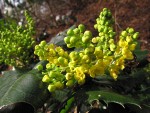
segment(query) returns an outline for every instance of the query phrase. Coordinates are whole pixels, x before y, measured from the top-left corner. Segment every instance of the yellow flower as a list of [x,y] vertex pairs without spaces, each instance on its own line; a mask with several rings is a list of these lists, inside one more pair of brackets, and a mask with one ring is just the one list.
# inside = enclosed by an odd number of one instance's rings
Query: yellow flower
[[93,78],[97,75],[102,74],[104,74],[104,67],[98,64],[93,65],[89,70],[89,73],[92,78]]
[[78,80],[82,80],[85,79],[85,75],[81,67],[76,67],[75,70],[75,78],[78,82]]
[[120,39],[118,43],[119,46],[122,47],[127,47],[128,46],[128,42],[127,42],[122,39]]
[[134,57],[131,51],[129,50],[125,51],[127,52],[122,53],[124,58],[127,59],[132,60]]
[[117,46],[117,47],[114,54],[116,57],[119,53],[120,54],[121,47]]
[[124,57],[119,57],[121,58],[117,59],[115,64],[122,70],[125,68],[124,63]]
[[114,68],[112,69],[110,69],[109,73],[110,71],[110,74],[114,80],[116,80],[118,76],[119,72],[119,70]]
[[131,51],[135,50],[136,44],[131,44],[129,47],[129,48]]
[[90,66],[87,64],[82,64],[81,66],[81,70],[82,69],[84,73],[88,73]]
[[95,47],[94,55],[95,53],[95,55],[98,59],[103,57],[103,52],[100,47]]

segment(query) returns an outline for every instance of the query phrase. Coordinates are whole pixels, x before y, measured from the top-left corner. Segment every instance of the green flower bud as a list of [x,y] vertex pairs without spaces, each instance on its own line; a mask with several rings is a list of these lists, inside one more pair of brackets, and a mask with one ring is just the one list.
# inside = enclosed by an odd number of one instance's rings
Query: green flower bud
[[115,51],[116,45],[112,43],[111,45],[110,43],[110,49],[111,51]]
[[109,42],[109,44],[113,44],[114,43],[114,39],[110,39]]
[[49,75],[50,78],[52,78],[56,77],[56,72],[54,71],[50,71],[48,75]]
[[56,89],[55,85],[51,85],[51,83],[48,87],[48,89],[50,92],[54,92]]
[[44,75],[44,77],[42,79],[43,82],[50,82],[50,79],[48,75]]
[[49,63],[47,64],[46,65],[47,70],[48,69],[51,68],[51,64]]
[[74,81],[72,80],[68,80],[66,84],[67,87],[72,87],[74,85]]
[[105,11],[109,11],[108,10],[107,8],[103,8],[103,12]]
[[43,56],[44,54],[42,50],[41,50],[39,51],[38,51],[37,55],[39,56]]
[[134,29],[133,28],[129,28],[128,31],[131,35],[132,34],[134,33]]
[[84,36],[88,36],[90,39],[92,36],[92,35],[91,31],[85,31],[84,34]]
[[67,44],[68,49],[69,48],[73,48],[73,45],[71,44]]
[[80,33],[80,29],[78,28],[76,28],[72,31],[74,31],[74,34],[79,34]]
[[37,68],[39,71],[43,70],[43,66],[41,64],[37,66]]
[[97,38],[94,37],[92,40],[92,43],[97,43],[98,42]]
[[78,27],[80,31],[80,32],[84,32],[85,30],[85,26],[82,24],[81,23]]
[[63,57],[59,57],[58,60],[59,63],[64,63],[64,58]]
[[108,29],[109,28],[105,27],[103,32],[106,33],[108,33]]
[[108,12],[107,10],[106,10],[102,12],[103,16],[107,16]]
[[77,41],[77,37],[73,36],[70,38],[70,43],[72,44],[76,42]]
[[127,36],[126,39],[126,40],[128,43],[132,42],[132,40],[131,36]]
[[55,82],[54,85],[57,89],[62,89],[64,86],[64,84],[59,81],[57,82]]
[[41,44],[40,42],[39,46],[44,47],[46,45],[46,41],[41,41]]
[[85,43],[89,42],[90,38],[89,36],[83,36],[82,38],[82,42]]
[[135,34],[134,32],[133,39],[137,39],[139,36],[139,32],[136,32]]
[[67,80],[73,79],[71,78],[73,77],[72,73],[66,73],[66,77],[65,75],[66,79]]
[[104,27],[102,26],[98,26],[98,32],[103,32],[104,31]]
[[122,31],[121,35],[124,37],[125,37],[129,34],[125,31]]
[[74,35],[74,33],[73,29],[69,29],[67,32],[67,35],[71,35],[69,36]]
[[[104,20],[100,20],[100,25],[105,25],[106,21]],[[101,31],[102,31],[102,30],[101,29]]]
[[68,44],[70,43],[70,38],[69,37],[65,37],[64,40],[65,43]]
[[73,60],[79,59],[78,58],[78,53],[74,51],[72,51],[69,55],[69,57]]
[[96,23],[94,26],[95,29],[98,29],[98,25]]
[[105,36],[101,36],[100,39],[101,42],[104,42],[105,40]]

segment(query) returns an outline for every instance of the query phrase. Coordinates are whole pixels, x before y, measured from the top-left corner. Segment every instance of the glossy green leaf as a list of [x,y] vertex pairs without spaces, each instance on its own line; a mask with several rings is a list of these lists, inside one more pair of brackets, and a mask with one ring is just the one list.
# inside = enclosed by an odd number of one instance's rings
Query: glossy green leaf
[[[52,43],[59,46],[63,46],[66,45],[64,41],[64,38],[68,35],[66,34],[68,30],[68,29],[65,30],[59,33],[54,37],[53,37],[49,43]],[[76,28],[75,27],[75,25],[74,25],[69,28],[70,29]]]
[[138,61],[140,61],[144,59],[148,54],[149,53],[148,50],[141,50],[140,45],[140,44],[139,42],[134,52],[135,56],[136,54],[137,60]]
[[36,70],[32,70],[25,74],[16,74],[13,72],[6,74],[1,77],[0,78],[0,106],[6,105],[18,102],[25,102],[29,103],[35,107],[36,108],[37,108],[43,105],[46,100],[47,99],[49,94],[45,85],[41,80],[41,74]]
[[111,102],[117,103],[123,106],[124,108],[124,104],[133,104],[139,107],[140,107],[139,101],[138,101],[131,97],[123,95],[110,91],[105,91],[101,90],[103,91],[89,91],[86,93],[89,97],[88,96],[88,100],[90,103],[94,100],[103,100],[107,105],[110,101]]

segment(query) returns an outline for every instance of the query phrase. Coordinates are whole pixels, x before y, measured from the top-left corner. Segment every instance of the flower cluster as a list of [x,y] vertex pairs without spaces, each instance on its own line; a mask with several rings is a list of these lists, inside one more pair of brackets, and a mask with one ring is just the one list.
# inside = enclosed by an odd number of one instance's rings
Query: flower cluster
[[26,24],[21,26],[17,25],[17,23],[13,20],[0,20],[1,25],[0,28],[0,55],[1,53],[0,59],[0,63],[4,62],[6,64],[11,65],[17,67],[22,67],[28,65],[30,61],[32,56],[31,55],[32,49],[34,48],[35,42],[34,38],[32,37],[34,33],[34,27],[33,25],[34,23],[31,17],[25,11],[26,23]]
[[67,32],[67,37],[64,38],[65,43],[66,43],[68,48],[73,48],[71,47],[79,48],[75,51],[69,52],[65,51],[60,47],[58,47],[52,44],[48,44],[47,45],[45,41],[43,41],[38,45],[35,48],[35,54],[39,56],[41,61],[42,60],[46,60],[49,62],[46,66],[46,71],[43,71],[44,76],[42,81],[48,83],[48,88],[51,93],[57,89],[60,89],[66,86],[71,87],[77,84],[81,85],[84,84],[87,76],[94,78],[97,76],[100,76],[105,74],[105,72],[109,72],[112,77],[112,78],[116,80],[119,74],[120,70],[123,70],[125,67],[125,61],[133,59],[133,52],[136,46],[136,40],[138,36],[138,32],[135,32],[133,28],[128,28],[124,31],[121,33],[119,41],[117,42],[114,41],[115,36],[116,36],[112,26],[114,22],[111,12],[106,8],[104,8],[102,12],[100,14],[99,18],[96,19],[96,23],[93,27],[98,30],[99,34],[99,36],[95,37],[93,37],[92,33],[88,30],[86,30],[84,25],[80,24],[77,28],[73,29],[69,29]]

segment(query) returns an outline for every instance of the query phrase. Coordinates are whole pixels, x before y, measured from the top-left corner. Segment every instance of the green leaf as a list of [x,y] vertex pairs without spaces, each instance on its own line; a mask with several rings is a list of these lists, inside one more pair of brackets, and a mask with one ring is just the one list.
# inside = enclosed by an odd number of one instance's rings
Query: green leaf
[[15,70],[14,71],[10,70],[11,71],[4,71],[2,76],[0,76],[0,93],[1,91],[0,95],[0,99],[1,101],[1,97],[6,93],[9,88],[10,86],[11,88],[12,84],[14,84],[15,81],[24,73],[26,72],[22,72]]
[[144,59],[148,54],[149,53],[148,50],[141,50],[140,45],[140,44],[139,42],[134,52],[135,56],[136,54],[137,60],[138,61],[140,61]]
[[[67,33],[68,29],[64,30],[64,31],[59,33],[54,37],[52,39],[49,43],[52,43],[59,46],[63,46],[66,45],[64,41],[64,39],[67,35]],[[75,27],[75,25],[74,25],[69,28],[70,29],[76,28]]]
[[85,93],[89,96],[88,99],[89,104],[90,103],[94,100],[102,100],[107,104],[111,102],[117,103],[123,106],[124,108],[124,104],[132,104],[137,106],[140,107],[139,103],[140,102],[136,100],[129,96],[122,95],[111,91],[107,91],[104,90],[100,91],[89,91]]
[[25,74],[21,74],[17,73],[11,71],[10,73],[6,74],[5,74],[1,77],[0,78],[0,106],[6,105],[18,102],[26,102],[32,105],[36,108],[42,106],[47,99],[49,95],[49,94],[45,85],[41,80],[41,74],[37,71],[39,70],[32,70]]
[[57,101],[62,102],[68,98],[68,96],[69,90],[63,89],[65,90],[56,90],[54,94],[53,95],[53,99],[54,97]]

